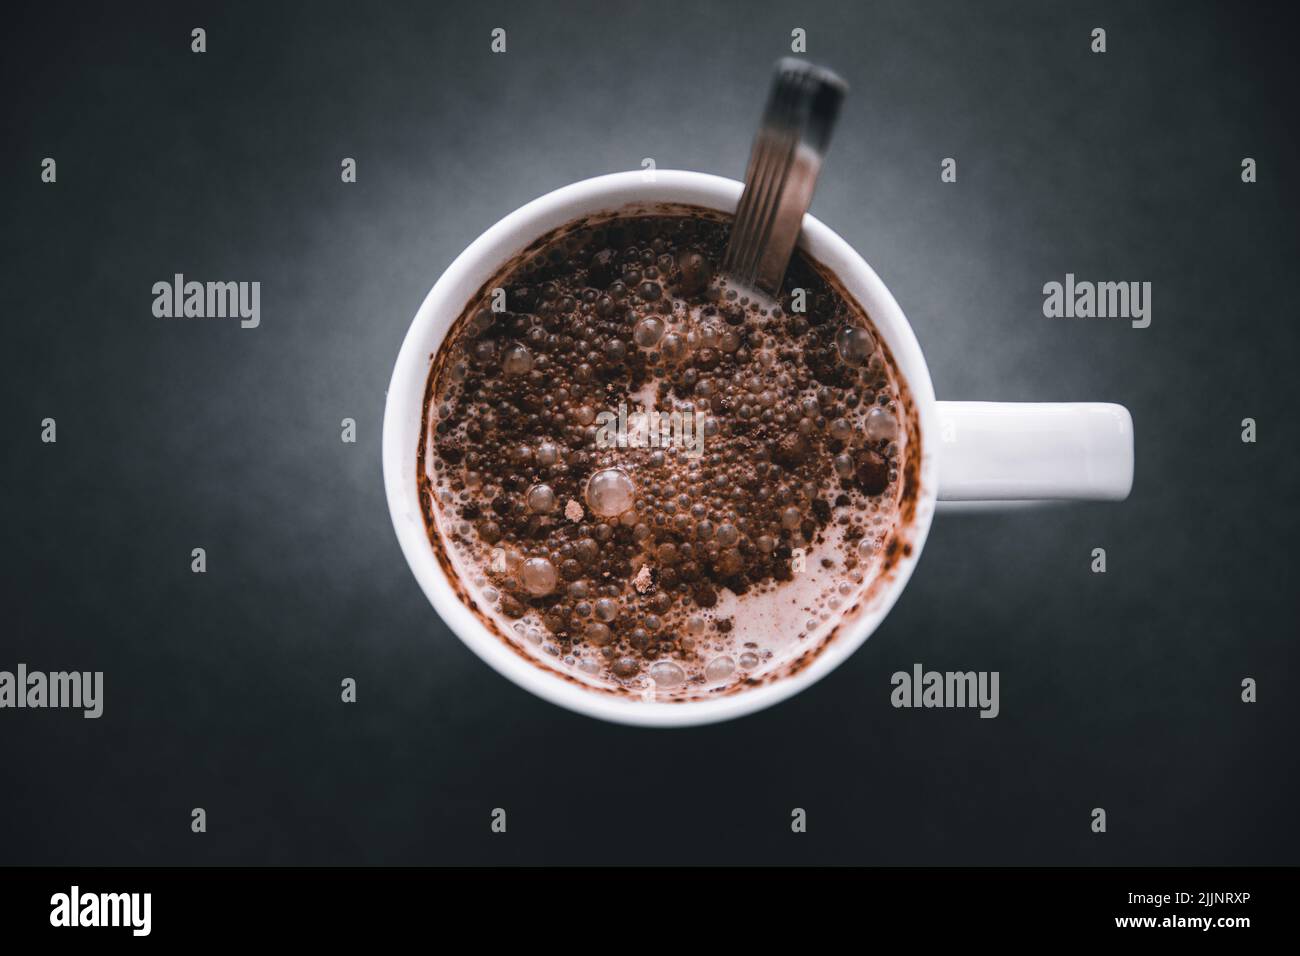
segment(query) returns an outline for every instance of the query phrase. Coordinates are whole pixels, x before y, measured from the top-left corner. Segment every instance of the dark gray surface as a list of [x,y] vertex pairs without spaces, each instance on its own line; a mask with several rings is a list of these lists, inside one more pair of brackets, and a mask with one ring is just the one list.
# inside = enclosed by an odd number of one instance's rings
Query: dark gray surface
[[[5,42],[3,365],[6,405],[2,667],[104,670],[105,716],[94,722],[66,712],[0,711],[0,864],[741,862],[1147,864],[1300,863],[1296,814],[1296,493],[1294,95],[1292,35],[1268,16],[1201,4],[645,4],[251,6],[31,8],[12,18]],[[808,30],[809,53],[852,83],[813,209],[872,262],[912,320],[941,398],[1121,401],[1137,421],[1137,483],[1128,503],[938,520],[911,585],[879,632],[836,673],[790,702],[739,722],[682,732],[636,731],[575,716],[532,698],[482,665],[436,618],[400,556],[385,507],[379,461],[383,393],[404,331],[431,283],[466,243],[510,210],[553,187],[641,162],[740,176],[769,75],[795,26]],[[152,318],[150,286],[173,275],[263,282],[262,328]],[[918,661],[935,668],[1001,671],[1001,716],[891,709],[889,675]],[[1153,281],[1154,324],[1043,319],[1041,285],[1070,271],[1084,278]],[[190,27],[207,27],[209,53],[189,53]],[[359,183],[339,183],[341,157],[358,158]],[[1109,53],[1088,52],[1091,27],[1108,29]],[[1260,183],[1240,183],[1241,157],[1259,160]],[[1260,420],[1258,444],[1238,441],[1243,416]],[[491,808],[508,809],[509,833],[489,834]],[[809,833],[790,834],[790,808],[808,809]],[[338,702],[342,677],[359,680],[359,703]],[[958,158],[959,183],[940,184],[939,161]],[[338,441],[343,416],[359,421],[358,445]],[[38,182],[42,157],[58,159],[58,184]],[[58,445],[38,441],[43,417],[58,418]],[[488,53],[494,26],[508,29],[509,53]],[[1090,574],[1089,552],[1105,546],[1110,572]],[[189,552],[206,547],[209,573],[190,574]],[[190,833],[190,808],[207,809],[208,834]],[[1244,676],[1259,680],[1259,703],[1239,702]],[[1089,832],[1095,806],[1109,811],[1109,833]]]

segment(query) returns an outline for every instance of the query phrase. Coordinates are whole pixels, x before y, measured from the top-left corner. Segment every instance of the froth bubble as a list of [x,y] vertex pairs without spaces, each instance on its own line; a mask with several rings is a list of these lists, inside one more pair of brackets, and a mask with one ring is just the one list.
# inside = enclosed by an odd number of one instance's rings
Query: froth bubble
[[712,659],[706,666],[704,674],[707,681],[721,681],[730,676],[735,670],[735,662],[731,657],[723,655]]
[[668,333],[661,341],[660,350],[664,357],[673,362],[683,357],[686,351],[686,343],[683,337],[676,333]]
[[635,675],[640,670],[640,663],[636,658],[629,655],[617,659],[613,665],[612,670],[615,676],[626,679]]
[[531,487],[527,494],[527,504],[530,510],[536,513],[543,514],[551,512],[555,507],[557,498],[553,490],[548,484],[538,484]]
[[608,468],[595,472],[588,481],[585,491],[585,498],[588,505],[594,513],[602,517],[616,517],[628,511],[634,505],[636,488],[631,478],[621,468]]
[[633,340],[639,347],[650,348],[659,343],[664,331],[664,323],[658,318],[651,316],[647,316],[638,321],[633,330]]
[[609,644],[611,640],[611,633],[609,627],[605,624],[597,622],[593,622],[586,627],[585,634],[586,639],[594,645],[603,646]]
[[533,367],[533,357],[527,348],[521,344],[515,344],[506,350],[502,359],[502,369],[508,375],[520,375],[528,373]]
[[897,436],[898,428],[897,420],[891,412],[884,408],[878,406],[872,408],[866,418],[866,431],[868,438],[872,440],[887,439],[891,440]]
[[874,351],[875,343],[870,333],[865,329],[855,326],[845,326],[836,334],[836,346],[842,360],[847,364],[853,367],[862,366],[868,359]]
[[661,661],[654,664],[650,669],[650,677],[661,687],[674,687],[684,682],[686,677],[685,672],[681,666],[671,661]]
[[528,592],[535,596],[542,596],[548,594],[555,588],[557,581],[557,571],[549,559],[542,557],[533,557],[524,561],[519,574],[521,583]]

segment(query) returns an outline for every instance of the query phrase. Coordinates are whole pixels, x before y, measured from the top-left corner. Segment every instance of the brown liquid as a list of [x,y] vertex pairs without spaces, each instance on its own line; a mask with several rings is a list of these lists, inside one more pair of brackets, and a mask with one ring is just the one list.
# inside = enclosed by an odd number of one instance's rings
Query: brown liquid
[[817,267],[797,252],[776,302],[732,289],[713,273],[726,245],[729,222],[699,209],[688,215],[627,215],[575,224],[545,238],[483,288],[450,332],[430,373],[420,476],[426,524],[466,591],[517,649],[592,686],[661,699],[689,699],[726,692],[802,666],[895,562],[915,491],[908,447],[918,447],[905,387],[864,313]]

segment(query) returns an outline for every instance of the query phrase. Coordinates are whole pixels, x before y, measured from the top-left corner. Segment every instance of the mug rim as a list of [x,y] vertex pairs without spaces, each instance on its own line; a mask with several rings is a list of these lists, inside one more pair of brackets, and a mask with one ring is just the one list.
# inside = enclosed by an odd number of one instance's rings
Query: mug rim
[[422,302],[405,334],[386,394],[382,444],[383,472],[390,515],[404,558],[435,611],[465,645],[498,673],[543,699],[577,713],[623,724],[658,727],[693,726],[731,719],[769,707],[812,685],[838,667],[874,633],[906,586],[923,549],[934,514],[937,465],[934,442],[937,408],[929,372],[909,322],[881,279],[844,239],[809,213],[804,216],[798,246],[828,269],[862,306],[891,351],[898,373],[909,388],[919,423],[921,453],[916,508],[909,530],[912,552],[902,557],[870,607],[829,643],[804,669],[769,683],[714,698],[673,702],[645,701],[589,689],[520,654],[480,622],[457,595],[429,541],[418,498],[415,464],[428,371],[448,331],[476,290],[517,253],[553,229],[584,216],[637,204],[689,204],[733,214],[744,184],[724,177],[680,169],[613,173],[576,182],[546,194],[509,213],[477,237],[442,273]]

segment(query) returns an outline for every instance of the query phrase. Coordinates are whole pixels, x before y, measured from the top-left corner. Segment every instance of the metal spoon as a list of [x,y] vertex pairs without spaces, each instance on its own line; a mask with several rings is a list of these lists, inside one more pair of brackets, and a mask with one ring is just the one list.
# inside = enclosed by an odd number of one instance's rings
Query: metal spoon
[[735,281],[773,296],[778,293],[799,233],[802,219],[810,204],[817,177],[841,103],[848,87],[834,72],[797,58],[780,59],[762,121],[753,144],[742,194],[722,268]]

